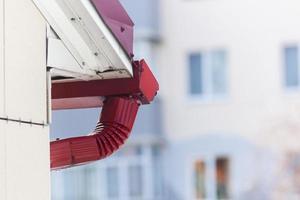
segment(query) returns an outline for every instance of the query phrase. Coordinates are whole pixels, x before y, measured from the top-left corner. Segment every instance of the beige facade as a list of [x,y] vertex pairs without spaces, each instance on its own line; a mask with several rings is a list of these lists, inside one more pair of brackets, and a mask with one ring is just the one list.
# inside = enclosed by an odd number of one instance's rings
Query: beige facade
[[[164,109],[167,135],[170,139],[178,140],[189,137],[214,133],[241,135],[255,142],[290,147],[289,142],[297,141],[300,135],[293,133],[289,133],[294,125],[300,123],[300,90],[291,91],[284,87],[283,62],[283,47],[288,44],[300,44],[300,29],[298,24],[300,17],[300,2],[295,0],[245,0],[241,1],[235,0],[192,1],[172,0],[162,1],[162,33],[164,41],[159,53],[159,61],[162,92],[160,93],[166,101]],[[224,49],[227,54],[227,91],[225,97],[207,98],[205,96],[194,98],[188,92],[188,54],[192,52],[206,52],[216,49]],[[292,135],[287,140],[287,134]]]
[[[232,199],[299,199],[299,192],[293,188],[299,188],[297,180],[299,169],[298,161],[300,146],[299,142],[300,134],[300,87],[287,87],[286,80],[286,47],[299,47],[300,43],[300,2],[295,0],[198,0],[191,1],[185,0],[166,0],[161,2],[162,36],[163,40],[158,50],[158,61],[161,90],[160,94],[163,100],[164,128],[172,148],[167,156],[167,163],[172,163],[172,167],[167,165],[165,177],[173,177],[168,180],[170,187],[185,199],[197,199],[196,191],[205,193],[207,199],[217,199],[219,181],[216,176],[217,160],[221,158],[228,159],[229,167],[227,173],[228,180],[225,186],[227,195]],[[202,55],[201,59],[211,52],[219,50],[226,52],[226,93],[220,96],[203,93],[199,95],[191,94],[190,89],[191,76],[189,56],[194,53]],[[195,163],[202,162],[208,167],[200,173],[207,178],[197,179],[206,187],[198,188],[194,185]],[[299,61],[299,54],[295,57]],[[178,174],[176,178],[172,176]],[[176,179],[177,183],[172,182]]]
[[50,199],[49,127],[47,89],[46,66],[46,23],[42,16],[34,5],[31,0],[16,1],[14,0],[1,0],[0,5],[0,108],[0,200],[45,200]]

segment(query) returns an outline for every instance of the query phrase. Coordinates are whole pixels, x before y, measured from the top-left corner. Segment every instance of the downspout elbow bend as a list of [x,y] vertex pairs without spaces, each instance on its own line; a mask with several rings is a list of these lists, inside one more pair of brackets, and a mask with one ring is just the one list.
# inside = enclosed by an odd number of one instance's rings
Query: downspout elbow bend
[[51,170],[55,170],[74,166],[102,159],[112,154],[120,148],[128,138],[131,132],[139,107],[139,103],[136,98],[124,97],[108,97],[105,101],[102,110],[100,119],[93,133],[88,136],[77,137],[54,141],[50,143]]

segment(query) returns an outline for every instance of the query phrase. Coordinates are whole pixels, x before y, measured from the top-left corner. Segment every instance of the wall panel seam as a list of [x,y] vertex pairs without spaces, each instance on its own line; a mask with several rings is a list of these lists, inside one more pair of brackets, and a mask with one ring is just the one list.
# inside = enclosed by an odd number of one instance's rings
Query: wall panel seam
[[2,54],[3,58],[3,76],[2,74],[3,78],[3,109],[5,116],[6,114],[6,75],[5,77],[6,71],[6,56],[5,52],[6,46],[6,12],[5,5],[6,7],[5,1],[7,0],[3,0],[3,18],[3,39],[2,37],[3,43],[3,56]]
[[[6,32],[6,11],[5,7],[6,7],[5,1],[7,0],[3,0],[2,10],[3,16],[2,20],[3,30],[2,40],[3,48],[2,46],[3,54],[3,64],[2,74],[3,78],[3,86],[2,84],[3,90],[3,107],[4,115],[6,115],[6,83],[5,78],[6,80],[5,73],[5,66],[6,62],[5,53],[5,48],[6,42],[5,44]],[[4,133],[4,157],[5,155],[4,162],[4,177],[4,199],[7,200],[7,160],[7,145],[6,128],[3,129],[5,129],[3,135]]]

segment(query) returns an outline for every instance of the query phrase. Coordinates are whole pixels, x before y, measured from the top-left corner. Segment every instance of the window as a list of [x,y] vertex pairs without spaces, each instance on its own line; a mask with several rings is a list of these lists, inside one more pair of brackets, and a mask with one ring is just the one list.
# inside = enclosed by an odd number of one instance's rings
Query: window
[[117,198],[119,195],[119,185],[118,172],[118,168],[116,167],[108,167],[106,170],[107,177],[106,177],[107,195],[110,198]]
[[154,196],[158,197],[162,197],[163,193],[163,181],[162,176],[163,178],[162,167],[162,163],[160,162],[161,158],[161,146],[159,145],[154,145],[151,147],[152,153],[152,168],[153,180]]
[[87,199],[97,199],[98,186],[97,177],[97,169],[98,168],[94,167],[87,166],[83,168],[84,173],[83,174],[85,180],[83,184],[84,184],[84,197]]
[[142,175],[143,173],[142,166],[138,165],[134,166],[130,166],[129,169],[129,184],[128,182],[129,187],[129,191],[130,197],[141,198],[143,195],[143,179]]
[[121,154],[117,156],[116,155],[104,160],[84,166],[75,167],[61,171],[52,172],[53,179],[52,195],[53,199],[59,199],[72,200],[83,199],[94,200],[98,199],[111,200],[119,200],[128,199],[126,200],[164,199],[164,189],[162,173],[161,147],[160,144],[152,144],[150,145],[144,145],[126,146],[120,150]]
[[212,96],[225,95],[227,87],[226,66],[226,52],[222,50],[217,50],[219,51],[214,51],[206,53],[194,53],[189,55],[189,93],[194,96]]
[[[282,171],[280,172],[280,176],[281,174],[283,180],[285,180],[284,182],[290,186],[288,191],[286,192],[293,192],[297,195],[300,195],[300,156],[299,152],[292,151],[294,152],[287,152],[285,155],[285,160],[282,164]],[[283,184],[284,183],[278,183],[279,187],[284,187]]]
[[202,161],[197,161],[195,164],[195,183],[194,183],[196,194],[196,199],[204,199],[206,197],[205,184],[205,163]]
[[285,83],[286,87],[299,87],[300,78],[299,61],[299,54],[298,47],[294,46],[291,46],[284,49],[284,53],[285,71]]
[[216,187],[217,199],[228,199],[228,191],[229,173],[229,162],[227,158],[218,158],[216,161]]
[[120,153],[119,151],[119,155],[125,157],[131,157],[138,156],[142,156],[143,152],[143,150],[141,146],[138,145],[134,146],[124,147]]
[[201,94],[203,93],[203,89],[202,82],[203,82],[202,77],[202,58],[201,54],[191,54],[189,60],[190,58],[190,71],[189,69],[190,75],[190,93],[193,94]]
[[199,200],[210,199],[225,200],[229,199],[229,182],[230,178],[229,173],[229,167],[230,160],[226,157],[212,157],[202,160],[196,160],[193,165],[193,193],[194,199]]

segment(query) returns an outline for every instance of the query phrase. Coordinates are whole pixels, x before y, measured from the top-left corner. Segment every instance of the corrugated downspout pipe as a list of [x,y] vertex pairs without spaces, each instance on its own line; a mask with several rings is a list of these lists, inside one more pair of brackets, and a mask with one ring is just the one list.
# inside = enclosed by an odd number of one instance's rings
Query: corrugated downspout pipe
[[51,169],[54,170],[70,167],[76,165],[80,165],[85,163],[102,159],[110,155],[121,147],[128,138],[132,129],[139,107],[139,100],[128,97],[108,97],[105,101],[102,110],[100,119],[94,131],[91,135],[87,136],[64,139],[55,141],[50,143],[51,153]]

